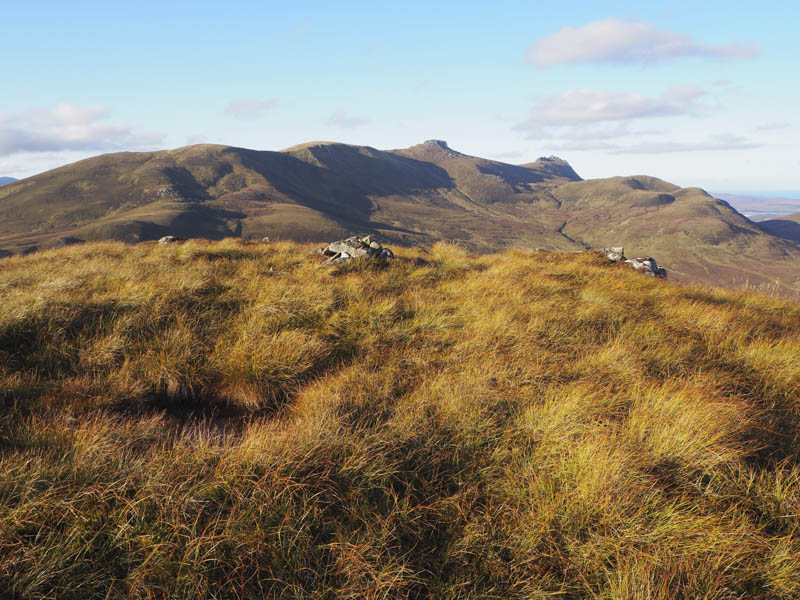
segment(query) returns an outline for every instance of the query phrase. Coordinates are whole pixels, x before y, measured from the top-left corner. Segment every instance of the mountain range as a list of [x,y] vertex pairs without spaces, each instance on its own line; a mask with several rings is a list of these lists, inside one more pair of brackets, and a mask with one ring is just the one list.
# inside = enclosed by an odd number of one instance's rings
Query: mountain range
[[389,243],[427,247],[439,240],[454,241],[475,252],[489,252],[512,246],[577,251],[591,247],[624,246],[628,255],[652,255],[669,270],[671,278],[733,286],[771,282],[787,289],[798,289],[800,278],[800,246],[797,237],[768,221],[758,224],[741,215],[730,204],[697,188],[682,188],[649,175],[583,180],[565,160],[553,156],[518,166],[462,154],[436,139],[404,149],[388,150],[330,142],[305,143],[276,153],[219,145],[195,145],[168,151],[108,154],[91,158],[1,187],[0,192],[0,252],[23,252],[76,241],[113,239],[132,242],[156,239],[164,235],[217,239],[228,236],[322,242],[355,233],[371,233]]
[[0,186],[15,182],[17,179],[10,177],[0,177]]

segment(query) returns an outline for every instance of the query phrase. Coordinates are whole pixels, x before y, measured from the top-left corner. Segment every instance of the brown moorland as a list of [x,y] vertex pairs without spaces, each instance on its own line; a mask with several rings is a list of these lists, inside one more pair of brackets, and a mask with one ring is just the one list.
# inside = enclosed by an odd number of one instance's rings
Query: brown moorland
[[359,261],[328,269],[307,245],[226,241],[167,244],[92,243],[0,260],[0,588],[8,598],[703,598],[798,598],[800,587],[800,303],[767,295],[651,279],[593,253],[523,251],[477,256],[451,245],[438,244],[419,262],[418,251],[402,249],[389,265]]
[[649,176],[619,177],[583,181],[567,162],[553,157],[518,166],[461,154],[440,141],[432,140],[406,149],[387,151],[330,142],[314,142],[275,152],[211,145],[200,145],[159,152],[109,154],[74,163],[0,188],[0,253],[20,252],[78,241],[117,240],[135,242],[173,235],[185,238],[269,238],[308,242],[338,239],[354,233],[373,233],[394,244],[429,248],[438,241],[455,242],[475,252],[495,252],[511,247],[577,251],[590,247],[624,246],[630,256],[653,256],[678,280],[738,287],[771,283],[789,293],[800,285],[800,242],[759,227],[724,202],[697,188],[682,188]]

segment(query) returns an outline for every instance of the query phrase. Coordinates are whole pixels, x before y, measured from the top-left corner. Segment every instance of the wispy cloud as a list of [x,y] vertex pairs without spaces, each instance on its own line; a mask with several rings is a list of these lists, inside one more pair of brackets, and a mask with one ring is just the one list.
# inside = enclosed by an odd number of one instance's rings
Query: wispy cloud
[[662,140],[644,141],[630,146],[618,148],[611,153],[618,154],[650,154],[679,153],[706,151],[731,151],[757,148],[761,145],[745,137],[733,134],[717,134],[705,140],[694,142],[678,142]]
[[264,113],[277,107],[279,103],[273,99],[259,100],[243,99],[234,101],[228,104],[224,111],[226,115],[236,118],[250,120],[255,120],[261,117]]
[[512,159],[521,158],[523,155],[523,153],[519,151],[510,151],[498,153],[491,155],[492,158],[497,159]]
[[203,134],[191,134],[186,136],[185,140],[187,145],[193,145],[198,144],[207,143],[207,136]]
[[564,64],[584,63],[637,64],[660,62],[683,57],[707,57],[721,59],[734,59],[751,58],[759,55],[759,47],[754,44],[744,44],[737,41],[723,45],[710,45],[696,40],[692,35],[661,29],[650,23],[625,21],[615,18],[608,18],[577,27],[568,26],[557,32],[534,42],[528,50],[527,61],[541,68]]
[[328,118],[327,123],[329,125],[345,129],[353,129],[364,125],[368,123],[368,119],[347,114],[345,111],[340,109],[336,111]]
[[548,149],[554,151],[570,151],[574,152],[595,151],[605,151],[611,154],[656,154],[679,153],[711,151],[723,151],[746,150],[757,148],[761,145],[745,137],[731,134],[718,134],[701,141],[682,141],[678,142],[664,139],[653,139],[631,143],[626,143],[622,140],[582,139],[572,139],[568,137],[559,137],[552,143],[548,145]]
[[792,127],[791,123],[785,122],[768,122],[760,125],[755,129],[758,131],[766,131],[786,129]]
[[310,23],[303,23],[297,27],[293,30],[288,32],[280,37],[285,41],[294,44],[301,42],[307,36],[309,32],[311,27]]
[[37,109],[14,113],[0,113],[0,157],[24,152],[35,153],[47,152],[127,149],[136,148],[160,143],[164,136],[156,134],[135,134],[126,126],[107,122],[110,116],[109,111],[103,106],[79,106],[63,103],[51,108]]
[[540,100],[532,109],[530,119],[517,125],[516,129],[525,133],[527,138],[534,139],[551,136],[553,128],[604,123],[626,123],[637,119],[684,115],[702,112],[707,109],[701,101],[705,93],[693,85],[670,88],[659,97],[650,97],[642,94],[612,92],[601,90],[582,89],[572,90]]
[[663,135],[667,131],[655,129],[638,129],[632,130],[626,123],[620,123],[610,126],[578,126],[559,129],[553,137],[553,141],[548,144],[548,148],[554,151],[579,151],[602,150],[617,150],[621,148],[620,140],[630,137],[639,138],[646,135]]

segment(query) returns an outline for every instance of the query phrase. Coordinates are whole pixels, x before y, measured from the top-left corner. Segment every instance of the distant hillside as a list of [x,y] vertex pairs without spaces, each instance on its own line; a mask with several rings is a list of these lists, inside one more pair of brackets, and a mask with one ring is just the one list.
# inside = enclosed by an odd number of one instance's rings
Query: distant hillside
[[462,154],[437,139],[408,148],[387,151],[330,142],[311,142],[276,152],[215,145],[198,145],[160,152],[107,154],[75,163],[0,188],[0,250],[15,252],[51,246],[65,239],[143,241],[167,235],[216,239],[228,237],[287,239],[319,242],[358,232],[375,234],[389,243],[428,247],[438,240],[454,241],[478,253],[510,247],[574,250],[609,245],[625,246],[628,255],[653,255],[677,278],[730,285],[779,281],[788,288],[800,281],[800,245],[766,233],[727,204],[694,187],[683,189],[653,177],[639,176],[583,181],[567,162],[552,156],[524,165],[513,165]]
[[800,243],[800,212],[773,219],[765,220],[758,223],[759,228],[772,235],[776,236]]
[[17,179],[10,177],[0,177],[0,186],[1,186],[15,182]]

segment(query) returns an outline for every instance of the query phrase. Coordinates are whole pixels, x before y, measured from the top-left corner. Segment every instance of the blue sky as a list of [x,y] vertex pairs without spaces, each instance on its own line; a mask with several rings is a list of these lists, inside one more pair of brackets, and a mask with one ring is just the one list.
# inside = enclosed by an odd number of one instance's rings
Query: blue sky
[[800,190],[800,156],[797,152],[800,45],[796,31],[800,10],[793,2],[630,2],[336,2],[48,2],[4,2],[0,55],[0,175],[22,177],[106,151],[160,149],[204,141],[273,150],[312,140],[333,140],[387,149],[406,147],[434,137],[463,152],[520,164],[551,153],[569,160],[584,178],[646,172],[683,185],[698,185],[714,190]]

